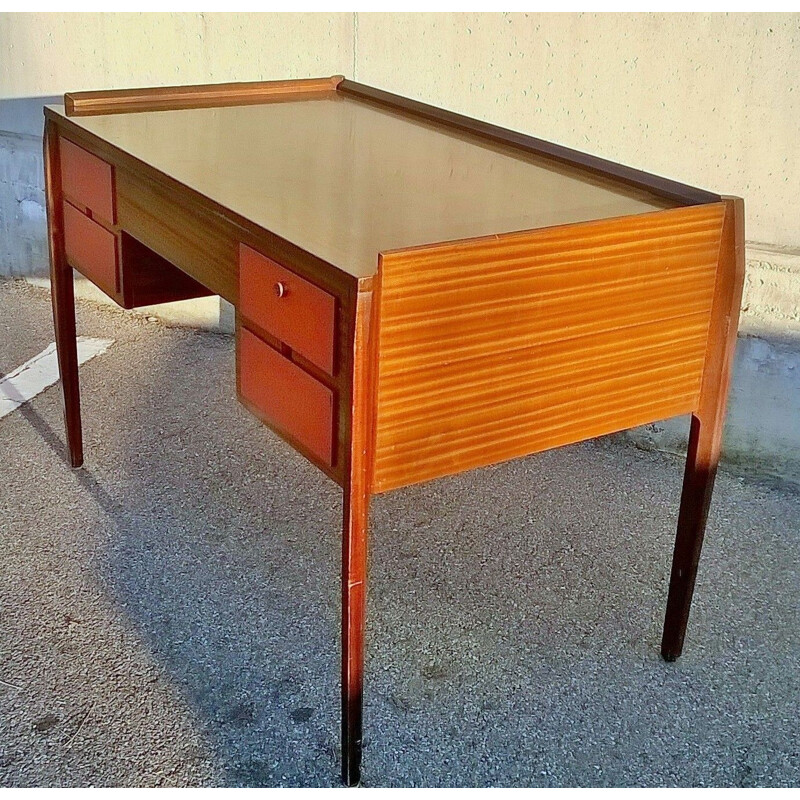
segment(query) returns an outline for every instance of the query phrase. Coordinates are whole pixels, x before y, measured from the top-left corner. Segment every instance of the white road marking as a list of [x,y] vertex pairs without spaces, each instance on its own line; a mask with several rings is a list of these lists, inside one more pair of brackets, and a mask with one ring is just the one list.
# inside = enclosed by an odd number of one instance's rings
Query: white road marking
[[[58,381],[59,375],[55,343],[51,343],[46,349],[7,375],[0,378],[0,418],[4,417]],[[95,356],[103,353],[114,343],[114,339],[101,339],[85,337],[77,337],[78,364],[83,364]]]

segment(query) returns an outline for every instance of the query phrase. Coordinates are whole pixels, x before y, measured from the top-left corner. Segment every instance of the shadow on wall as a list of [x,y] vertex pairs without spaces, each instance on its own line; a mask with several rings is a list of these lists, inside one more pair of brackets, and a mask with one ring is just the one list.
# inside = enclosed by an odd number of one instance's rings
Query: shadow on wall
[[62,102],[60,95],[22,98],[0,99],[0,276],[43,275],[48,272],[48,259],[42,147],[43,105]]

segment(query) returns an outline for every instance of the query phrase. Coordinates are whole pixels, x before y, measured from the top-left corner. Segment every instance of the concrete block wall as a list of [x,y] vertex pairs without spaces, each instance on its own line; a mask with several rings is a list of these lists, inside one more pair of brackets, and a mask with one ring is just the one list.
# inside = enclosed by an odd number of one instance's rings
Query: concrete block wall
[[45,216],[41,148],[41,142],[34,139],[6,134],[0,142],[0,275],[22,275],[40,271],[47,262],[47,244],[44,234]]
[[[0,276],[38,275],[47,271],[48,252],[47,248],[42,147],[42,103],[37,99],[0,98]],[[56,98],[43,98],[52,103]]]
[[[724,451],[730,465],[800,481],[800,198],[800,160],[795,156],[800,135],[800,14],[212,14],[3,14],[0,22],[0,275],[43,274],[46,270],[41,163],[41,105],[67,90],[300,77],[338,74],[686,182],[746,198],[747,272],[742,324]],[[680,451],[687,423],[678,419],[628,433],[640,445]],[[206,313],[206,327],[231,318],[228,310],[218,305]]]

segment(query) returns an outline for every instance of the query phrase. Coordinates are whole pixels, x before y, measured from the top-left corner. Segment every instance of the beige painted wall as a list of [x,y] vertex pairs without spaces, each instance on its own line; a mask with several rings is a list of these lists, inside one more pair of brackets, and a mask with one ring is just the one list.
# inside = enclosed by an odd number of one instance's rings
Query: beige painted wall
[[47,96],[71,90],[300,77],[316,75],[353,73],[353,14],[270,14],[144,13],[18,14],[0,14],[0,97]]
[[88,88],[308,76],[337,73],[694,184],[746,197],[749,241],[800,247],[800,158],[796,157],[800,131],[800,14],[685,15],[505,14],[109,14],[8,14],[0,17],[0,98],[38,96]]

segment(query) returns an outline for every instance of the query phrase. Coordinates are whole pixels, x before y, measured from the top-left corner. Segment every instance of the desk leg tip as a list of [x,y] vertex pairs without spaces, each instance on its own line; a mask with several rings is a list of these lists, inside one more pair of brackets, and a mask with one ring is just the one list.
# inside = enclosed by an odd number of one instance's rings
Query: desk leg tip
[[356,787],[360,785],[361,779],[360,771],[358,768],[348,769],[346,766],[343,770],[342,779],[343,784],[348,787]]
[[679,654],[671,652],[667,652],[662,650],[661,655],[663,660],[668,663],[673,663],[679,658]]
[[348,787],[353,787],[361,785],[361,749],[359,745],[354,752],[346,753],[342,763],[342,772],[341,776],[343,784]]

